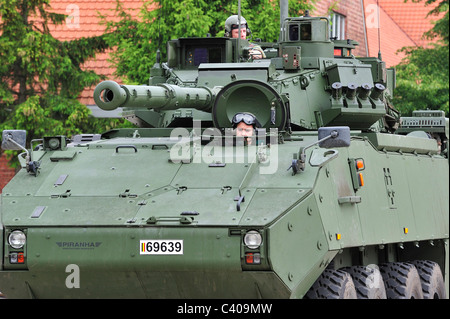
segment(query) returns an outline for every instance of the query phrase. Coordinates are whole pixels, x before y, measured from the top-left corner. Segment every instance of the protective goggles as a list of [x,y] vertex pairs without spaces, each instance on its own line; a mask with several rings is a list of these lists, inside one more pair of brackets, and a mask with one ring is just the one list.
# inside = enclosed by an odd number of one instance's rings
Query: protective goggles
[[[240,26],[236,24],[232,24],[231,26],[231,30],[236,29],[240,28],[238,27]],[[247,28],[247,25],[245,24],[241,24],[241,29],[246,28]]]
[[236,114],[235,114],[232,120],[233,125],[236,125],[240,123],[241,122],[243,122],[248,125],[259,126],[259,123],[254,115],[247,113],[238,113]]

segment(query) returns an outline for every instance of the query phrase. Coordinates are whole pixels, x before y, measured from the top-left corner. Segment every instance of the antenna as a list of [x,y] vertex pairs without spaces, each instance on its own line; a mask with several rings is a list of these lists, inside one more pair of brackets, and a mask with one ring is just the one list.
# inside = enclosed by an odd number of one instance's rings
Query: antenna
[[237,40],[236,57],[236,62],[240,62],[240,53],[239,55],[240,50],[240,46],[241,30],[241,0],[238,0],[238,36]]
[[[158,49],[156,50],[160,51],[159,50],[161,46],[162,39],[161,38],[161,15],[163,8],[163,3],[161,3],[161,6],[158,11],[158,18],[157,16],[158,24]],[[157,54],[157,60],[158,58],[158,53]],[[159,64],[159,61],[158,62]]]
[[279,42],[280,42],[284,39],[282,38],[283,36],[285,31],[284,28],[284,21],[288,16],[288,9],[289,3],[288,5],[288,0],[280,0],[280,29]]
[[379,49],[378,54],[378,59],[381,60],[382,60],[381,54],[381,50],[380,37],[381,39],[380,32],[380,27],[381,29],[380,21],[379,4],[379,0],[377,0],[377,11],[378,27],[378,45]]

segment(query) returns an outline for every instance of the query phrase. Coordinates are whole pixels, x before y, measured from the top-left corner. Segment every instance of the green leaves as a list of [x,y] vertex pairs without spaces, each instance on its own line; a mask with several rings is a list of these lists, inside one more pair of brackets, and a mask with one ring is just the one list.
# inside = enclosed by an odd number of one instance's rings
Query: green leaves
[[434,9],[429,12],[429,15],[445,12],[444,16],[438,20],[432,30],[424,34],[428,39],[433,39],[438,38],[438,43],[426,48],[420,47],[405,47],[401,51],[405,53],[405,57],[400,64],[396,66],[397,76],[397,86],[394,92],[394,103],[399,111],[405,116],[411,115],[413,110],[421,109],[444,110],[448,117],[449,109],[449,61],[448,38],[449,31],[448,12],[448,0],[412,0],[416,2],[424,1],[428,4],[439,1],[439,3]]
[[403,115],[411,115],[413,110],[420,109],[443,110],[448,114],[449,110],[449,78],[448,74],[449,66],[449,52],[446,46],[435,45],[434,48],[403,48],[407,55],[403,61],[396,67],[397,73],[397,87],[394,93],[394,102],[396,106]]
[[27,136],[29,140],[47,135],[64,135],[69,136],[83,132],[103,131],[118,123],[117,121],[94,120],[90,115],[90,110],[78,101],[77,97],[84,88],[95,84],[102,78],[92,71],[85,71],[79,66],[97,53],[105,50],[108,46],[102,36],[89,38],[84,38],[67,42],[62,42],[54,38],[49,32],[48,23],[60,24],[65,21],[66,15],[51,12],[48,0],[1,0],[0,6],[0,130],[5,128],[24,129],[28,132]]
[[413,2],[425,2],[425,7],[438,1],[438,4],[428,13],[427,17],[439,15],[444,12],[444,16],[442,18],[435,22],[433,28],[424,34],[424,37],[428,39],[433,39],[437,37],[440,38],[448,47],[449,41],[449,0],[410,0]]

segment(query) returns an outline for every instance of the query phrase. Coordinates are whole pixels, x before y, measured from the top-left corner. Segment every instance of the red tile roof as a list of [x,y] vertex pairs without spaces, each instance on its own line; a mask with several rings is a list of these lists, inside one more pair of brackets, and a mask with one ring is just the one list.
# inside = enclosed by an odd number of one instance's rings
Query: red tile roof
[[436,21],[443,17],[443,13],[437,16],[433,15],[427,16],[430,11],[436,7],[439,1],[436,2],[427,6],[423,0],[421,2],[415,3],[410,0],[406,2],[403,0],[377,0],[380,6],[412,40],[417,46],[426,46],[431,41],[423,39],[423,33],[429,31],[433,25],[433,21]]
[[365,11],[366,15],[366,27],[369,52],[369,56],[377,56],[378,52],[378,30],[376,16],[377,2],[379,6],[380,22],[380,47],[383,59],[389,67],[398,65],[405,54],[396,52],[403,47],[408,46],[426,46],[430,41],[422,38],[423,34],[432,28],[432,21],[435,21],[441,17],[427,16],[428,12],[432,10],[437,4],[425,6],[424,1],[418,3],[414,3],[409,0],[405,4],[404,0],[364,0]]
[[[50,4],[53,12],[60,13],[68,15],[65,24],[58,26],[54,26],[50,29],[54,37],[63,40],[68,40],[77,39],[82,37],[97,36],[103,34],[105,26],[100,24],[99,14],[104,15],[108,21],[118,21],[120,18],[115,16],[116,1],[112,0],[97,0],[94,2],[90,0],[51,0]],[[123,7],[133,16],[137,16],[145,0],[119,0]]]
[[[100,20],[99,14],[106,16],[108,21],[117,21],[120,19],[115,15],[116,1],[112,0],[96,0],[95,2],[90,0],[51,0],[50,4],[53,12],[60,13],[68,15],[65,22],[61,25],[48,27],[54,37],[62,41],[68,41],[85,37],[97,36],[103,34],[105,30],[105,26],[100,24]],[[105,75],[108,79],[120,82],[122,81],[113,75],[114,69],[108,61],[109,57],[108,52],[96,54],[96,57],[84,63],[83,68],[93,70],[100,75]],[[132,16],[136,17],[145,0],[119,0],[122,5]],[[95,105],[93,98],[93,93],[94,87],[86,88],[80,95],[80,102],[87,105]]]
[[[369,53],[369,56],[376,57],[380,51],[383,59],[386,63],[388,67],[390,67],[398,64],[404,56],[404,54],[396,52],[404,46],[413,46],[415,45],[411,38],[409,37],[387,13],[381,6],[377,8],[376,0],[364,0],[366,19],[366,30]],[[378,13],[379,15],[379,23],[380,27],[378,29]]]

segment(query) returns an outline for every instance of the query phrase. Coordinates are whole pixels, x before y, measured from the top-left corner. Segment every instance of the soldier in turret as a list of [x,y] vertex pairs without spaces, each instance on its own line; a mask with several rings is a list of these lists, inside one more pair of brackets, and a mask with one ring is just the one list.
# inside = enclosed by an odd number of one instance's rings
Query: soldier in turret
[[236,131],[236,137],[243,137],[247,145],[252,145],[252,138],[255,137],[255,129],[261,127],[259,122],[253,114],[245,112],[239,112],[241,113],[236,113],[232,119],[232,123],[233,127]]
[[[231,15],[225,22],[225,36],[232,38],[239,38],[239,19],[238,15]],[[265,58],[264,52],[260,46],[250,43],[250,48],[249,52],[252,59],[260,59]],[[240,16],[240,39],[246,39],[247,35],[251,35],[251,31],[248,26],[247,22],[244,17]]]

